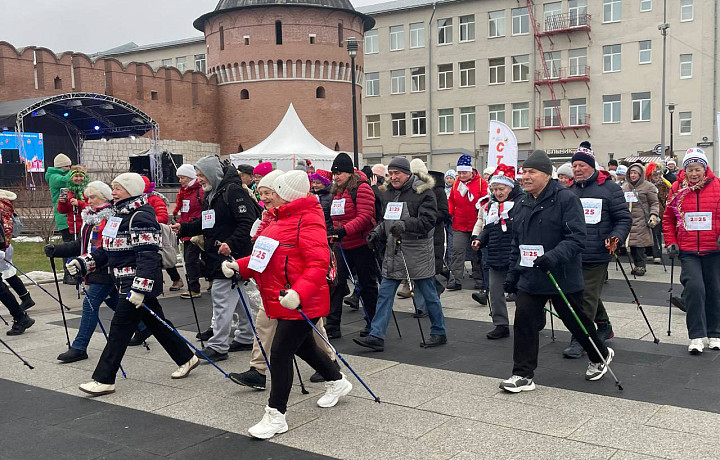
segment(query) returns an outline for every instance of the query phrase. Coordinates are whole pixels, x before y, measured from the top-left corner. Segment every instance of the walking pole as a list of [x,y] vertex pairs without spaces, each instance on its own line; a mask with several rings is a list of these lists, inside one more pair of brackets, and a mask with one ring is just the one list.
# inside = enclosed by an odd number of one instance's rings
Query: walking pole
[[182,242],[181,261],[184,273],[185,273],[186,282],[188,286],[188,291],[190,295],[190,298],[198,333],[200,337],[201,347],[205,349],[204,343],[201,332],[193,294],[190,288],[189,278],[188,275],[184,256],[185,242]]
[[671,334],[671,325],[672,303],[672,299],[674,276],[674,267],[675,257],[671,257],[671,262],[670,280],[669,295],[668,319],[668,326],[667,335],[670,336]]
[[264,358],[268,367],[268,370],[271,371],[269,360],[258,333],[256,329],[253,321],[251,317],[251,313],[244,298],[243,294],[239,286],[237,290],[244,308],[256,340],[257,341]]
[[[660,258],[662,262],[664,272],[667,272],[667,270],[665,262],[663,257],[662,256],[662,247],[660,243],[659,238],[655,233],[654,231],[653,231],[654,241],[656,243],[660,253]],[[654,230],[655,229],[650,229],[652,230]]]
[[[71,228],[76,229],[76,222],[75,222],[77,214],[77,206],[72,206],[73,224],[72,222],[73,227]],[[76,284],[77,299],[79,300],[80,298],[80,289],[77,283]],[[78,237],[77,232],[73,232],[74,241],[77,241]]]
[[9,324],[0,314],[0,320],[2,320],[5,325],[8,326],[9,326]]
[[546,311],[550,313],[551,331],[551,338],[552,342],[556,342],[554,327],[554,318],[555,314],[552,310],[552,303],[550,303],[550,309],[545,308]]
[[582,331],[587,337],[589,341],[600,358],[603,364],[608,370],[613,378],[618,389],[623,390],[621,383],[609,366],[607,360],[600,352],[597,346],[590,336],[589,333],[573,308],[562,290],[556,281],[552,273],[548,271],[547,274],[568,308],[580,327]]
[[[415,306],[414,299],[414,286],[410,277],[409,272],[404,253],[401,246],[402,242],[398,237],[396,241],[395,255],[399,251],[403,262],[407,277],[408,284],[412,300]],[[421,347],[428,348],[424,337],[424,333],[422,327],[420,319],[418,314],[417,320],[420,332],[422,342]],[[416,312],[418,311],[416,307]]]
[[635,302],[645,321],[653,337],[653,341],[656,345],[660,342],[653,330],[645,313],[631,284],[629,279],[626,274],[623,266],[620,262],[616,253],[613,252],[614,257],[615,257],[619,264],[621,271],[632,294]]
[[[49,292],[29,276],[10,261],[5,261],[30,281],[37,287],[57,302],[59,302],[66,310],[70,311],[72,309],[65,305],[57,298]],[[54,261],[52,258],[50,258],[52,267],[56,277]],[[57,283],[57,278],[56,281]]]
[[295,356],[293,354],[293,360],[294,364],[297,374],[301,388],[301,393],[304,394],[309,394],[309,393],[306,388],[302,379],[298,364]]
[[57,273],[54,258],[50,258],[50,262],[54,277],[54,281],[56,286],[58,297],[58,301],[60,304],[60,308],[62,315],[63,322],[67,340],[67,345],[69,350],[71,348],[67,322],[64,309],[62,307],[63,306],[60,288],[59,283],[57,277]]
[[[375,264],[377,268],[377,270],[379,282],[381,282],[382,276],[382,269],[374,251],[371,249],[373,253],[373,259],[375,260]],[[392,315],[399,337],[402,338],[402,337],[397,319],[394,310],[391,310]]]
[[[378,404],[382,401],[377,397],[363,380],[348,363],[344,358],[331,344],[327,338],[323,336],[307,315],[302,311],[301,307],[298,307],[297,310],[303,317],[306,321],[321,338],[331,349],[342,363],[346,366],[364,387]],[[286,296],[286,291],[281,289],[280,296]]]
[[23,362],[22,363],[30,369],[34,369],[35,368],[31,365],[14,350],[4,341],[0,338],[0,343],[6,347],[13,354],[19,359]]

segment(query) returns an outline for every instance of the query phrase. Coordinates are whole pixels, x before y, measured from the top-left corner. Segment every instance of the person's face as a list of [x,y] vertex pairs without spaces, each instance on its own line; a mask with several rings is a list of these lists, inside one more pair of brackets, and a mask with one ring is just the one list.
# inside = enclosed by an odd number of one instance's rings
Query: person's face
[[332,177],[336,185],[341,186],[342,186],[347,183],[351,175],[350,173],[344,172],[334,172]]
[[192,180],[190,177],[181,175],[177,175],[178,179],[182,187],[187,187]]
[[615,165],[608,165],[608,171],[615,171],[617,170],[617,166]]
[[322,182],[314,180],[311,183],[312,186],[314,191],[319,191],[325,188],[325,186]]
[[694,162],[689,164],[685,169],[685,174],[687,178],[690,183],[696,183],[702,180],[705,175],[705,169],[700,163]]
[[492,187],[492,192],[495,198],[500,202],[506,201],[508,197],[512,190],[511,188],[506,185],[500,184],[494,184]]
[[75,174],[71,179],[73,183],[77,185],[81,185],[84,181],[84,176],[80,174]]
[[671,171],[675,171],[676,169],[676,165],[673,163],[669,163],[667,166],[668,170]]
[[246,173],[241,172],[240,175],[241,181],[243,185],[250,186],[254,180],[253,175]]
[[197,178],[198,181],[205,192],[209,192],[212,190],[212,186],[209,181],[207,177],[203,175],[200,171],[196,170]]
[[580,181],[584,180],[588,178],[593,174],[595,170],[589,165],[583,161],[575,161],[572,165],[573,171],[573,175],[576,181]]
[[654,170],[651,176],[651,181],[654,183],[659,183],[662,179],[662,170],[658,168],[659,169]]
[[263,177],[261,174],[253,174],[253,179],[255,184],[259,184]]
[[275,192],[275,191],[267,187],[261,187],[258,191],[259,197],[262,202],[266,205],[266,208],[277,207],[280,200],[279,196]]
[[458,171],[457,176],[458,179],[463,182],[466,182],[472,178],[472,171]]
[[409,179],[410,175],[406,173],[402,172],[398,170],[389,170],[389,180],[393,187],[397,189],[401,188],[407,181]]
[[95,210],[99,207],[107,203],[107,201],[104,197],[95,195],[91,195],[86,197],[87,203],[90,205],[91,209]]
[[566,186],[567,186],[571,178],[571,177],[564,174],[558,174],[558,181],[562,184]]
[[626,175],[624,174],[620,174],[618,173],[617,175],[618,181],[624,181],[626,179]]
[[445,179],[445,184],[449,186],[451,186],[453,183],[455,179],[451,176],[446,176]]
[[486,173],[482,173],[484,174],[482,176],[485,181],[488,181],[490,177],[490,174]]
[[551,176],[543,172],[533,168],[523,168],[523,174],[522,178],[523,184],[523,188],[529,193],[536,197],[539,195],[548,183]]
[[639,180],[640,176],[640,173],[636,170],[638,169],[631,169],[628,174],[631,182],[635,182]]
[[115,203],[130,197],[130,195],[127,190],[117,183],[112,183],[112,195]]

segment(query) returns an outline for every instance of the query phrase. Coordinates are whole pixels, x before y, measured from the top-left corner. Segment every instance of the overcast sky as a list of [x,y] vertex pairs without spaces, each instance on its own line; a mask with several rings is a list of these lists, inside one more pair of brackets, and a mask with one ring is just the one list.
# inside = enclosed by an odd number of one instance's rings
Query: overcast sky
[[[202,34],[191,26],[194,19],[215,8],[218,0],[0,0],[0,41],[8,41],[18,48],[29,45],[44,46],[56,52],[75,51],[90,53],[106,50],[130,42],[141,45],[198,36]],[[367,5],[381,2],[383,0],[351,0],[355,6]]]

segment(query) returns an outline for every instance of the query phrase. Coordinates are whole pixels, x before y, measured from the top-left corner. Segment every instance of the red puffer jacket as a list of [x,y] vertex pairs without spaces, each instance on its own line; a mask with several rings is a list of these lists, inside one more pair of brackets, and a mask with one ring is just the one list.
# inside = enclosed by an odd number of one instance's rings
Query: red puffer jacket
[[[181,188],[178,192],[176,199],[176,205],[172,214],[176,217],[180,215],[179,219],[177,221],[180,223],[187,223],[201,216],[204,193],[198,181],[196,180],[192,184]],[[188,211],[182,212],[184,201],[187,201]],[[182,241],[187,241],[191,238],[182,238]]]
[[[718,245],[718,239],[720,235],[720,179],[713,174],[712,170],[708,166],[705,184],[698,190],[680,190],[683,181],[680,177],[672,185],[663,217],[663,233],[666,245],[678,244],[680,251],[697,253],[701,255],[714,252],[720,252]],[[699,212],[712,213],[711,230],[686,230],[687,213]]]
[[344,249],[354,249],[365,245],[367,234],[376,226],[375,205],[375,194],[365,178],[366,176],[360,172],[355,172],[358,179],[358,185],[356,197],[356,201],[353,202],[351,194],[346,188],[342,193],[338,192],[333,196],[333,201],[344,199],[344,213],[340,215],[331,215],[334,228],[344,228],[346,232],[346,236],[341,240],[341,247]]
[[280,244],[272,255],[265,270],[261,273],[248,268],[250,256],[237,260],[241,276],[246,279],[254,278],[258,285],[267,316],[272,319],[303,320],[299,312],[283,308],[278,299],[281,290],[293,289],[299,294],[303,312],[310,318],[325,317],[329,312],[329,291],[326,276],[330,261],[330,257],[323,211],[317,199],[312,195],[269,210],[272,220],[262,231],[262,236],[278,241]]
[[453,230],[468,232],[472,232],[477,220],[478,210],[476,206],[477,201],[486,195],[488,186],[486,181],[476,173],[473,173],[473,177],[464,184],[469,188],[469,192],[472,196],[472,200],[469,199],[468,194],[462,195],[458,190],[458,186],[461,184],[461,180],[456,180],[452,187],[448,200],[449,212],[453,219],[452,226]]
[[[76,197],[72,191],[68,191],[67,201],[64,204],[58,201],[57,210],[59,213],[67,215],[68,227],[71,234],[80,234],[83,221],[81,214],[83,209],[87,206],[86,202],[81,199],[84,197]],[[78,201],[78,205],[74,209],[70,202],[75,197]]]

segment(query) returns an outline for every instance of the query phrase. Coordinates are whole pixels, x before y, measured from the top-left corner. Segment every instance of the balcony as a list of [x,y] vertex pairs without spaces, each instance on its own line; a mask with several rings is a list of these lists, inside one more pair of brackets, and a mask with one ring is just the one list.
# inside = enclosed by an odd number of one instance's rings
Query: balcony
[[585,31],[589,38],[591,14],[585,13],[579,13],[575,11],[571,12],[556,14],[545,17],[543,31],[538,30],[538,36],[550,36],[564,33],[568,34],[568,39],[570,33],[578,31]]
[[562,125],[558,116],[541,116],[536,118],[535,131],[539,139],[539,132],[554,130],[558,130],[562,132],[568,130],[572,130],[578,138],[577,130],[584,130],[589,136],[590,122],[590,114],[580,114],[574,117],[571,117],[569,125]]
[[582,81],[588,82],[589,80],[590,66],[581,67],[549,67],[547,74],[544,70],[536,71],[534,85],[546,85],[558,83],[562,84],[567,82]]

